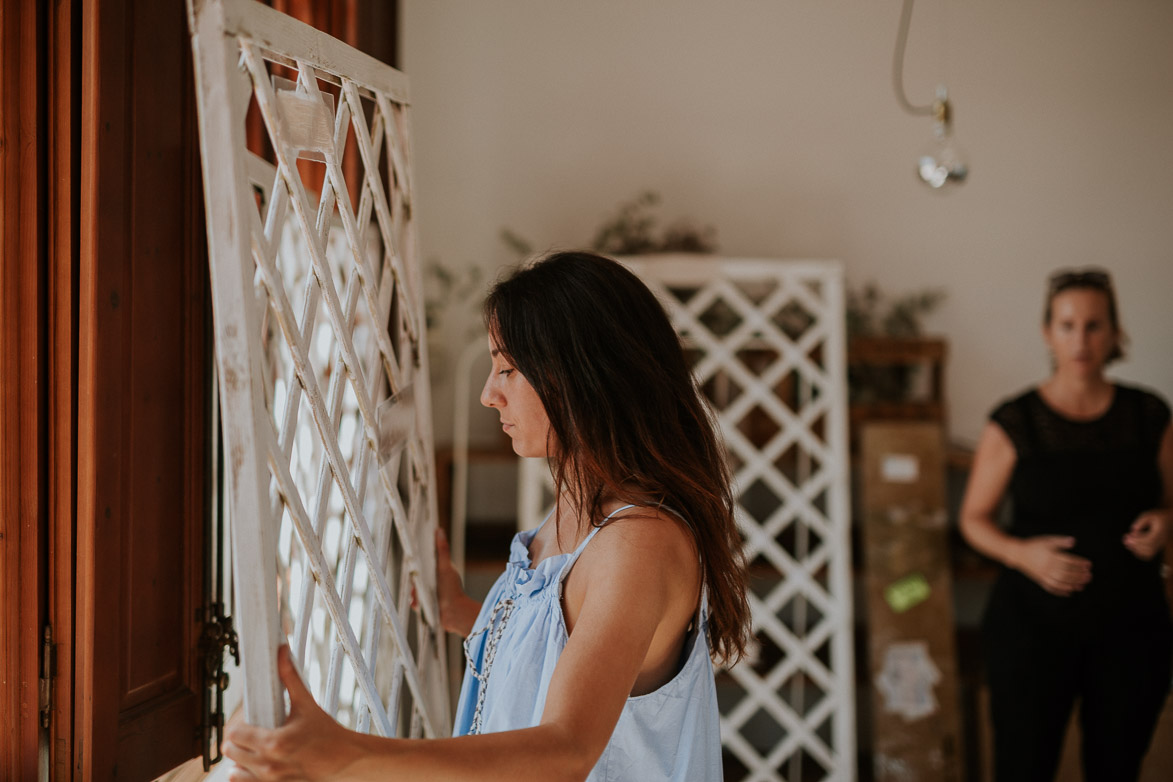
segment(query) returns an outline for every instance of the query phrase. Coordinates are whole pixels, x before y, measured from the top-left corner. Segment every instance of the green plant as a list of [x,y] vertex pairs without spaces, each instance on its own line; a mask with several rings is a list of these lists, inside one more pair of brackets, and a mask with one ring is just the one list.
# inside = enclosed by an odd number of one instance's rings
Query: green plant
[[[860,289],[848,287],[846,297],[846,323],[848,337],[885,337],[897,339],[917,338],[922,332],[922,318],[936,308],[946,296],[942,289],[926,289],[888,299],[874,283],[869,282]],[[848,369],[849,400],[854,403],[898,402],[908,400],[915,372],[922,370],[921,366],[904,364],[878,365],[859,363],[850,365]]]
[[848,337],[864,337],[883,336],[899,338],[911,338],[919,336],[922,332],[921,318],[932,312],[944,300],[945,292],[941,289],[926,289],[889,299],[882,294],[876,284],[869,281],[860,291],[848,286],[846,297],[846,313]]
[[[716,251],[716,230],[711,226],[698,227],[689,219],[679,219],[660,231],[658,217],[651,212],[660,202],[660,194],[649,190],[620,205],[616,214],[598,228],[589,246],[591,250],[610,255],[632,255],[675,252],[688,253],[712,253]],[[533,253],[533,244],[508,228],[501,230],[501,240],[521,257]]]
[[450,305],[467,303],[473,296],[481,291],[481,270],[477,267],[473,266],[457,271],[452,270],[433,257],[424,264],[425,313],[426,329],[433,330],[437,328]]

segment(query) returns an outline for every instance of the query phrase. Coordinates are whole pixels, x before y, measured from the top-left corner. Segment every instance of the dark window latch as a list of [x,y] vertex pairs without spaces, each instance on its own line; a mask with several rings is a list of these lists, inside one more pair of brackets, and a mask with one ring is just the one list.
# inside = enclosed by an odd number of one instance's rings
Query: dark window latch
[[199,641],[199,653],[202,664],[204,705],[200,739],[203,752],[203,767],[205,772],[224,757],[220,749],[225,721],[223,705],[223,694],[229,683],[229,675],[224,670],[224,653],[227,648],[238,665],[240,661],[238,639],[231,616],[223,616],[223,604],[216,602],[203,609],[203,629]]

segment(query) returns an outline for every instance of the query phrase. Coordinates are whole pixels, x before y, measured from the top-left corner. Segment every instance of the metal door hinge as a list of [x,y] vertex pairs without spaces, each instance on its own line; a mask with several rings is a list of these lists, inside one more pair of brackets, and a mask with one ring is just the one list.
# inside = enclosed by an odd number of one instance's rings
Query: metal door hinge
[[240,661],[237,634],[233,626],[232,617],[223,615],[223,604],[215,602],[202,610],[203,628],[199,642],[199,652],[204,680],[204,705],[202,722],[200,729],[203,752],[203,767],[205,771],[223,758],[220,749],[225,719],[223,708],[223,693],[229,683],[229,676],[224,670],[224,650],[229,650],[238,666]]
[[52,702],[52,682],[55,675],[55,649],[52,639],[52,627],[48,624],[44,626],[41,654],[41,675],[39,681],[39,700],[40,722],[42,727],[47,729],[50,725]]

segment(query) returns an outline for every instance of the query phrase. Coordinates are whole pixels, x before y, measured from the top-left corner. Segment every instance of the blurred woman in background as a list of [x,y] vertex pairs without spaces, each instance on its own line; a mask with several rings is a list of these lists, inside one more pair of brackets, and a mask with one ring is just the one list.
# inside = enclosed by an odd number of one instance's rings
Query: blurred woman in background
[[[1170,685],[1173,632],[1161,574],[1162,553],[1173,529],[1173,434],[1168,403],[1151,392],[1108,380],[1104,367],[1122,356],[1124,339],[1111,279],[1104,270],[1061,270],[1050,277],[1044,308],[1043,335],[1052,357],[1053,372],[1045,382],[997,406],[981,435],[961,512],[961,531],[973,547],[1003,565],[987,606],[983,633],[994,733],[996,780],[1043,782],[1054,779],[1068,722],[1077,701],[1083,740],[1082,755],[1085,782],[1136,780]],[[1012,521],[1005,531],[994,521],[1003,498],[1011,499]]]

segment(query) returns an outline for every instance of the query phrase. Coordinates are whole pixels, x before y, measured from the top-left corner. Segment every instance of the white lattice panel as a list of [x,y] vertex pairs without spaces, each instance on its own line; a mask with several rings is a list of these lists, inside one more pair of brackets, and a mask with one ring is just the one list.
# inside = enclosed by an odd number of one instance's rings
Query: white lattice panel
[[[727,782],[849,780],[855,777],[854,709],[843,276],[840,264],[824,261],[728,260],[682,256],[651,256],[623,259],[660,298],[684,344],[698,382],[717,414],[734,473],[738,522],[750,566],[751,604],[756,645],[751,658],[717,676]],[[550,478],[544,460],[522,460],[520,526],[536,525],[550,501]]]
[[[391,736],[443,735],[450,729],[442,631],[437,630],[432,531],[435,517],[434,468],[422,301],[412,222],[406,80],[398,72],[297,21],[250,0],[191,0],[213,289],[216,341],[233,532],[237,623],[244,666],[246,717],[254,724],[273,727],[284,719],[284,700],[275,672],[276,647],[287,640],[304,678],[323,707],[347,726]],[[246,113],[258,118],[246,140]],[[413,586],[423,610],[411,611]]]

